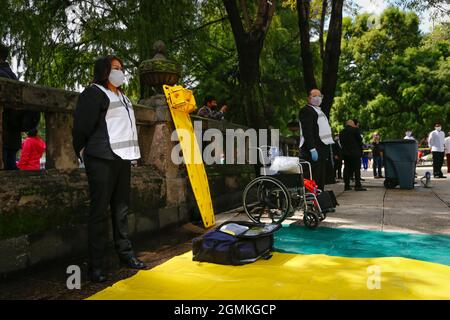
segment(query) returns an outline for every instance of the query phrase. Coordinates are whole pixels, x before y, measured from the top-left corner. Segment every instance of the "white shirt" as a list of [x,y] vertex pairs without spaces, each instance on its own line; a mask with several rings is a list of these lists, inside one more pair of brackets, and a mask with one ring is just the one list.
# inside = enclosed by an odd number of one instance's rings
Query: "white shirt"
[[428,140],[429,147],[430,147],[432,152],[444,152],[444,144],[445,136],[444,132],[435,130],[430,133]]
[[450,154],[450,136],[446,138],[445,139],[444,143],[445,147],[445,152],[446,154]]

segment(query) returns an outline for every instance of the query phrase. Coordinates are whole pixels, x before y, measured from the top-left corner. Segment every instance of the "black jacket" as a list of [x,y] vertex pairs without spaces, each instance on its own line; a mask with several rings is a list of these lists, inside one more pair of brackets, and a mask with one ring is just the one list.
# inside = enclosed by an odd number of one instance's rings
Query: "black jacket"
[[337,158],[342,159],[342,149],[340,145],[341,142],[337,143],[339,142],[335,141],[335,144],[332,145],[333,155],[339,157]]
[[113,152],[110,145],[105,117],[109,106],[109,99],[103,91],[94,85],[90,85],[79,96],[74,114],[72,137],[73,139],[73,147],[77,156],[81,159],[80,152],[85,147],[84,153],[90,156],[110,160],[119,158]]
[[[22,120],[23,112],[17,110],[9,109],[6,106],[3,112],[3,118],[2,122],[3,126],[2,136],[3,146],[6,148],[13,150],[17,150],[21,149],[21,124]],[[14,73],[11,69],[8,63],[4,62],[5,63],[0,63],[0,77],[9,79],[14,80],[18,80],[17,76]]]
[[320,138],[319,132],[318,119],[318,115],[314,108],[308,105],[307,105],[301,109],[299,115],[299,119],[301,123],[301,126],[304,139],[304,143],[302,148],[307,154],[312,149],[316,148],[318,152],[322,148],[326,146]]
[[382,152],[380,142],[374,142],[372,146],[372,153],[373,157],[381,157],[381,150]]
[[363,142],[361,134],[359,129],[354,127],[346,126],[342,132],[341,130],[340,136],[340,140],[342,147],[342,153],[344,157],[362,157],[363,151]]
[[18,80],[17,76],[16,75],[11,69],[8,63],[4,62],[2,63],[0,63],[0,77],[1,77],[14,80]]

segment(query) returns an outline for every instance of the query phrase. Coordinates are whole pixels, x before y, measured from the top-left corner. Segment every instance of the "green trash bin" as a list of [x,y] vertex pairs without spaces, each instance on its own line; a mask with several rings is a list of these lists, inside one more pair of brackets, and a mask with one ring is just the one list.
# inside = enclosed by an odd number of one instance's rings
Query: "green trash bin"
[[414,189],[416,162],[417,164],[418,143],[414,140],[395,140],[391,141],[386,141],[381,143],[381,147],[383,151],[383,159],[385,170],[385,179],[384,186],[388,189],[393,189],[399,185],[401,189]]

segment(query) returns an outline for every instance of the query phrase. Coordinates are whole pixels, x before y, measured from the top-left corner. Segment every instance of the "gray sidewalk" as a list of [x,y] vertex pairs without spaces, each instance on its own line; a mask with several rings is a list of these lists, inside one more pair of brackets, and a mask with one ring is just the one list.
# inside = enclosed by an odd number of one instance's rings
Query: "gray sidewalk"
[[386,190],[383,185],[384,179],[373,179],[372,171],[363,172],[363,176],[366,181],[362,184],[369,190],[364,192],[344,191],[343,183],[326,187],[336,192],[340,205],[335,212],[330,214],[321,226],[344,228],[366,229],[388,231],[395,231],[415,233],[429,233],[450,235],[450,173],[447,179],[432,179],[432,188],[424,188],[420,182],[420,178],[428,171],[432,172],[432,168],[428,167],[417,168],[418,177],[416,186],[414,190]]
[[[326,190],[334,190],[339,203],[335,213],[330,213],[327,218],[320,226],[335,228],[342,228],[363,229],[383,231],[392,231],[428,234],[443,234],[450,235],[450,173],[447,179],[432,179],[432,188],[424,188],[420,181],[427,171],[433,172],[431,167],[418,167],[417,172],[418,176],[416,185],[414,190],[402,190],[398,189],[386,190],[383,184],[385,179],[374,179],[371,169],[366,172],[362,170],[362,175],[365,180],[362,184],[369,190],[364,192],[344,191],[344,185],[342,181],[336,184],[326,186]],[[240,209],[217,215],[216,220],[217,225],[228,220],[249,220],[244,212],[237,213]],[[302,217],[295,216],[284,221],[291,224]]]

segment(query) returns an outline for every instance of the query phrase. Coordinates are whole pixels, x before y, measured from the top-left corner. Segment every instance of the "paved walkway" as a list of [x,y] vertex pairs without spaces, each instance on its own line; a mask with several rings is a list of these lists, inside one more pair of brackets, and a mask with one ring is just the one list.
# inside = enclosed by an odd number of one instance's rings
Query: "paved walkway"
[[[431,234],[441,234],[450,235],[450,173],[448,179],[432,180],[433,189],[425,189],[419,183],[414,190],[386,190],[383,185],[383,179],[377,180],[373,179],[370,172],[363,172],[363,176],[366,180],[363,184],[368,188],[367,192],[344,191],[343,182],[328,187],[334,190],[340,203],[335,213],[330,214],[322,226],[337,228],[346,228]],[[85,275],[86,263],[84,257],[77,257],[38,269],[28,271],[4,281],[0,281],[0,299],[84,299],[118,281],[133,276],[136,272],[118,267],[115,255],[111,253],[110,273],[110,281],[104,284],[93,284],[83,279],[82,290],[69,291],[66,287],[66,269],[68,265],[75,264],[81,266]],[[148,238],[134,242],[139,256],[151,269],[174,257],[191,250],[191,239],[205,231],[201,227],[190,224],[170,231],[165,231]],[[234,211],[217,215],[217,224],[230,219],[246,219],[245,214]],[[427,170],[431,172],[431,168],[418,168],[418,174],[421,178]]]
[[[342,183],[330,186],[337,194],[340,205],[335,213],[330,214],[322,226],[387,231],[396,231],[414,233],[445,234],[450,236],[450,173],[447,179],[432,179],[432,188],[424,188],[419,181],[414,190],[402,190],[398,189],[386,190],[383,185],[384,179],[374,179],[370,171],[363,172],[363,176],[366,181],[362,184],[369,190],[365,192],[345,191]],[[432,171],[432,168],[417,168],[418,177],[423,177],[426,171]]]

